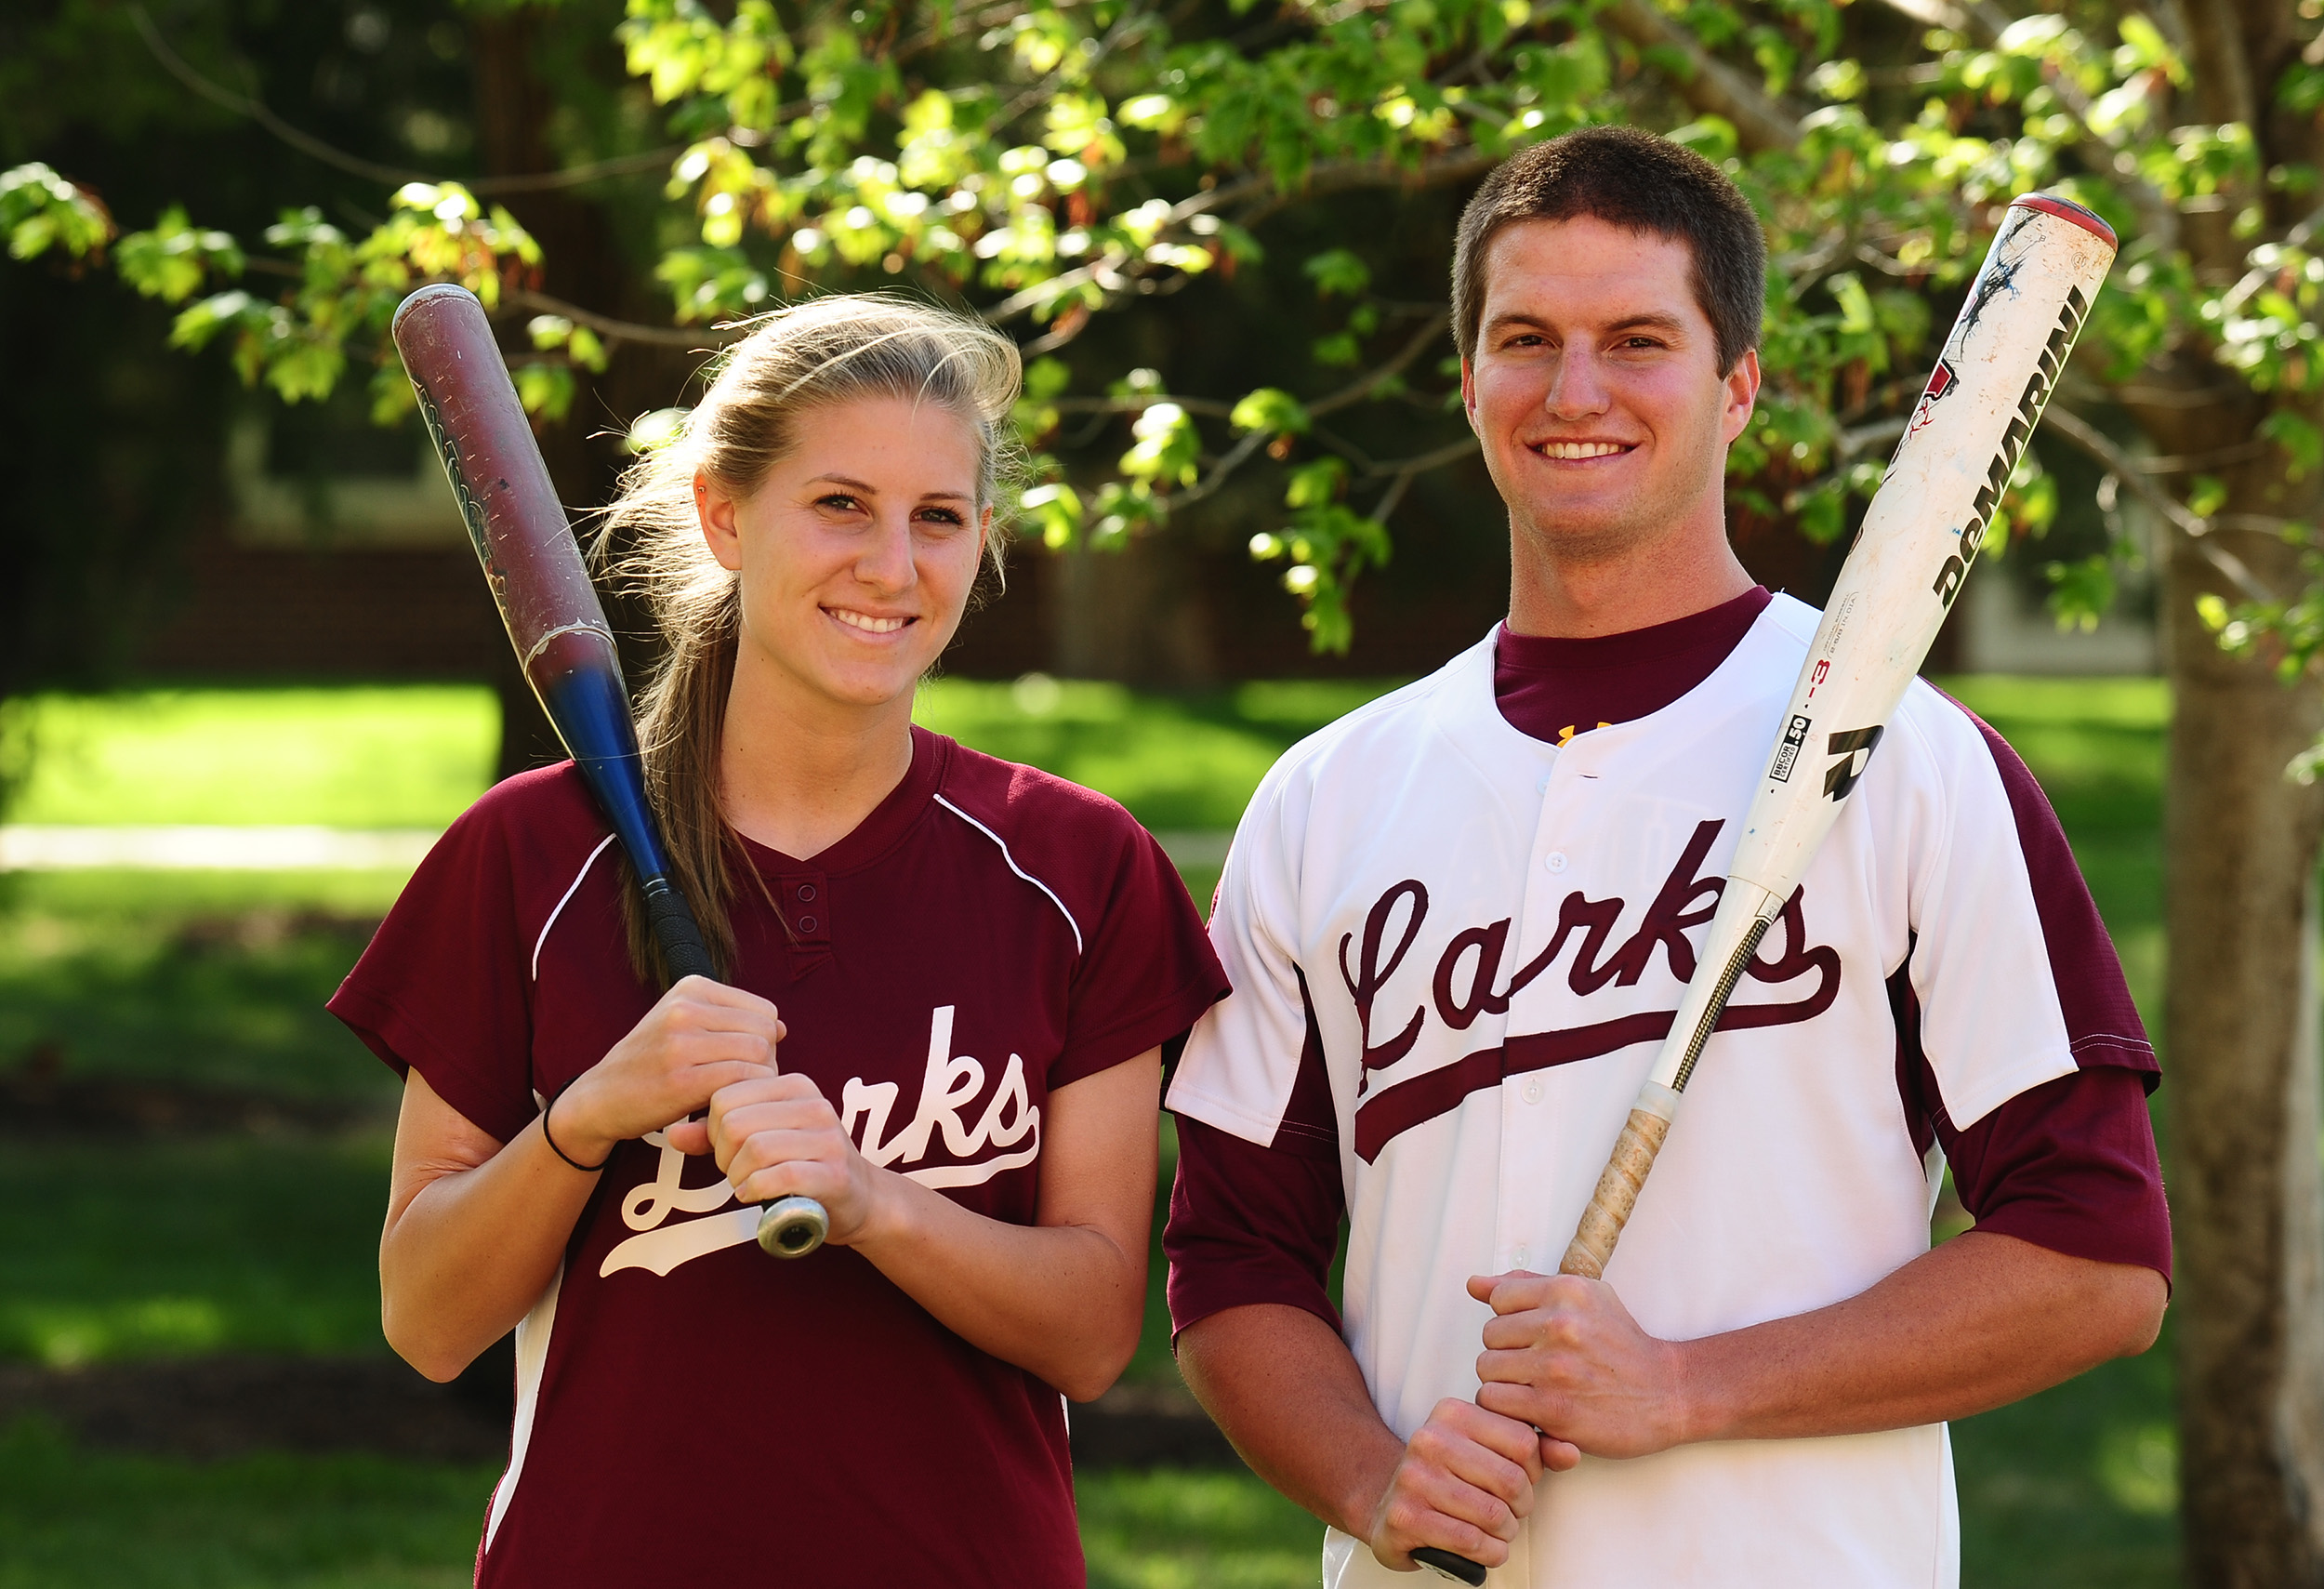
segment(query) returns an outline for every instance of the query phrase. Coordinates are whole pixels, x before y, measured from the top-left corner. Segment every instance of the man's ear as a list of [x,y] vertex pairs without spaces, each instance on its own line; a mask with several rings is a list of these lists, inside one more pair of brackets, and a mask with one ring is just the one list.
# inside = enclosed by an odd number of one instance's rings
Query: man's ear
[[731,571],[739,571],[742,560],[739,531],[736,523],[737,502],[705,472],[697,471],[692,483],[698,522],[706,544],[721,566]]
[[1746,349],[1724,378],[1725,401],[1722,430],[1724,441],[1731,444],[1742,433],[1755,411],[1756,397],[1762,379],[1756,350]]
[[1472,360],[1465,356],[1460,359],[1460,391],[1465,418],[1473,433],[1476,430],[1476,388]]

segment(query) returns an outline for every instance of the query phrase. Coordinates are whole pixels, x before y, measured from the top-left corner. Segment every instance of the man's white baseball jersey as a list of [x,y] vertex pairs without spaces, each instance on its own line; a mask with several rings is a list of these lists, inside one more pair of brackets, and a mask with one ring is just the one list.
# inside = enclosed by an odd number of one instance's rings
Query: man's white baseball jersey
[[[1172,1109],[1256,1144],[1276,1137],[1313,1029],[1328,1076],[1351,1229],[1343,1294],[1346,1340],[1389,1426],[1407,1438],[1442,1397],[1472,1397],[1486,1308],[1464,1292],[1470,1275],[1554,1268],[1696,963],[1689,934],[1706,922],[1817,615],[1778,596],[1708,680],[1661,710],[1552,746],[1512,728],[1495,705],[1492,639],[1293,748],[1263,783],[1235,838],[1211,927],[1235,991],[1196,1026],[1169,1096]],[[1925,1250],[1940,1161],[1917,1150],[1899,1099],[1899,1035],[1887,979],[1905,969],[1945,1111],[1958,1127],[2078,1066],[2008,793],[1976,722],[1917,682],[1706,1054],[1607,1276],[1644,1330],[1664,1339],[1696,1339],[1855,1296]],[[1548,1476],[1500,1584],[1948,1585],[1958,1579],[1958,1535],[1947,1432],[1934,1425],[1850,1437],[1700,1445]],[[1403,1584],[1359,1543],[1333,1530],[1325,1543],[1327,1585]]]

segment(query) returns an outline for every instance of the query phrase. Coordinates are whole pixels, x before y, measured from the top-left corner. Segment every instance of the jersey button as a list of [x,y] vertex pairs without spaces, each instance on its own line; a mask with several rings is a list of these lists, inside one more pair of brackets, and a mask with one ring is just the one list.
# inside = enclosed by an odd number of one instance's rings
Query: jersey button
[[806,916],[800,919],[799,925],[801,932],[807,934],[812,934],[816,931],[818,924],[817,917]]
[[1569,861],[1567,855],[1562,851],[1552,851],[1545,857],[1545,867],[1552,874],[1562,874],[1568,868]]
[[1522,1269],[1527,1266],[1529,1260],[1529,1248],[1524,1244],[1520,1244],[1512,1251],[1513,1267]]
[[812,901],[816,895],[816,890],[813,884],[800,884],[797,891],[797,898],[803,903]]
[[1522,1091],[1522,1095],[1525,1102],[1529,1105],[1538,1104],[1543,1097],[1544,1090],[1539,1079],[1527,1080]]

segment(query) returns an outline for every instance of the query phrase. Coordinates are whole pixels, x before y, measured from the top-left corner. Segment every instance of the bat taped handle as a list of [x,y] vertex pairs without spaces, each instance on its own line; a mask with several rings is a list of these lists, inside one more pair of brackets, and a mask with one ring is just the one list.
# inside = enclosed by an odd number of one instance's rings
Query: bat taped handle
[[1678,1094],[1648,1081],[1630,1114],[1559,1268],[1559,1273],[1600,1279],[1634,1207],[1640,1191],[1669,1132]]
[[692,974],[716,980],[716,967],[687,902],[666,877],[646,878],[640,885],[648,921],[673,983]]
[[[646,878],[641,885],[649,922],[673,983],[690,974],[716,980],[716,968],[684,896],[665,877]],[[828,1232],[828,1215],[820,1201],[794,1195],[762,1206],[757,1235],[758,1245],[769,1255],[786,1259],[806,1256],[822,1245]]]

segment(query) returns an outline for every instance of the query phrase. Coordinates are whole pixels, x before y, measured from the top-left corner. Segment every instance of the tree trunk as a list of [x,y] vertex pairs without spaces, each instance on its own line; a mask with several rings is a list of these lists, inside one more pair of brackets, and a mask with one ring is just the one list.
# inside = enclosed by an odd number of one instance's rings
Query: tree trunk
[[[2319,1162],[2317,862],[2324,790],[2290,782],[2283,768],[2324,727],[2324,703],[2312,686],[2286,689],[2265,666],[2225,655],[2193,610],[2198,593],[2236,594],[2183,536],[2169,557],[2165,641],[2174,697],[2168,787],[2167,1088],[2178,1284],[2176,1312],[2183,1502],[2188,1582],[2199,1589],[2277,1589],[2324,1585],[2324,1169]],[[2266,459],[2236,483],[2238,509],[2266,514],[2313,509],[2287,503],[2279,464]],[[2236,535],[2233,547],[2275,590],[2296,589],[2299,574],[2284,549],[2256,536]]]

